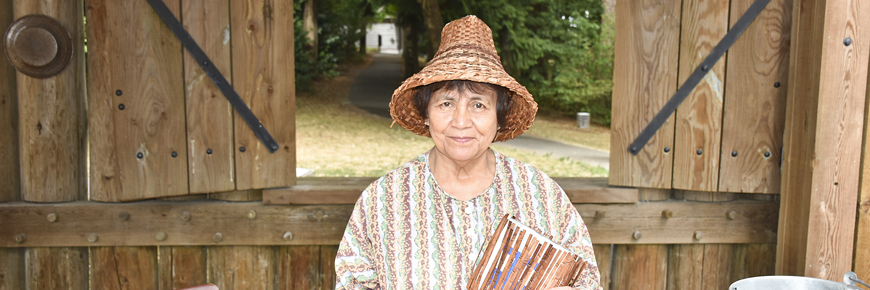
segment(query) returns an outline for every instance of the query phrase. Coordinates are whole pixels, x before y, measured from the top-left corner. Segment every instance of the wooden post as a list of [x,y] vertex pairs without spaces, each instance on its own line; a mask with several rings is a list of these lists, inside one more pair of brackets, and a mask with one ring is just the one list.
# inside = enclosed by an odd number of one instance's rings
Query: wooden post
[[208,263],[209,283],[216,284],[220,290],[247,289],[275,289],[277,282],[275,278],[277,269],[275,247],[267,246],[213,246],[208,248]]
[[196,246],[178,246],[162,247],[158,247],[159,263],[158,267],[159,287],[160,290],[170,290],[191,287],[208,283],[207,278],[207,252],[206,247]]
[[26,280],[25,275],[25,264],[24,257],[25,249],[19,248],[0,248],[0,289],[6,290],[21,289],[25,289]]
[[[671,246],[667,272],[668,282],[668,289],[726,289],[733,281],[730,276],[730,271],[732,267],[733,253],[732,244],[676,244]],[[707,192],[679,192],[675,197],[693,201],[721,202],[734,200],[734,195],[729,193]],[[700,236],[695,239],[700,242],[704,239]]]
[[[665,290],[667,285],[668,255],[668,245],[654,244],[643,244],[643,232],[635,232],[635,239],[638,244],[620,245],[614,245],[613,268],[611,289],[632,289],[655,290]],[[670,199],[671,190],[653,189],[640,189],[640,199],[646,201],[658,201]],[[619,2],[618,7],[624,2]]]
[[[865,102],[865,123],[861,162],[861,168],[858,216],[856,229],[855,248],[855,253],[853,263],[853,268],[859,278],[866,280],[870,279],[870,247],[870,161],[867,154],[870,152],[870,144],[868,144],[868,138],[870,138],[870,102]],[[870,89],[866,89],[866,99],[870,100]],[[870,74],[868,74],[868,83],[870,83]]]
[[25,260],[26,289],[30,290],[49,289],[89,289],[88,273],[89,265],[87,248],[74,248],[64,247],[62,248],[27,248]]
[[157,247],[122,247],[91,247],[90,259],[91,261],[91,275],[92,289],[158,289]]
[[[20,199],[20,172],[18,138],[18,115],[16,81],[16,71],[5,56],[0,56],[0,184],[4,185],[0,190],[0,201],[12,201]],[[12,0],[0,0],[0,31],[5,32],[13,20]]]
[[86,173],[84,147],[85,141],[84,98],[84,64],[81,1],[38,1],[15,0],[13,7],[15,19],[32,14],[43,14],[54,18],[60,22],[73,38],[73,59],[67,67],[57,75],[43,79],[31,77],[19,72],[17,76],[19,143],[21,171],[21,192],[24,200],[39,202],[52,202],[73,201],[85,196]]
[[791,53],[785,133],[781,207],[779,219],[776,274],[806,276],[841,281],[843,273],[852,269],[853,248],[858,190],[862,133],[863,128],[870,40],[870,19],[864,16],[870,14],[870,6],[859,0],[835,0],[823,1],[795,0]]
[[320,275],[321,269],[321,246],[280,246],[279,251],[278,285],[277,289],[322,289],[321,279]]

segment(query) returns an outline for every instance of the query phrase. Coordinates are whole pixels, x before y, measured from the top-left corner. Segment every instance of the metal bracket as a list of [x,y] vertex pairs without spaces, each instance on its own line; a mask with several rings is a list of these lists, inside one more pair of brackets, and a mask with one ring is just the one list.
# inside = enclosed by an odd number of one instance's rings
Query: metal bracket
[[627,149],[632,155],[637,155],[652,137],[665,122],[676,110],[679,106],[715,64],[734,43],[745,30],[768,4],[771,0],[756,0],[712,50],[707,57],[695,70],[669,100],[665,105]]
[[212,80],[220,90],[236,111],[248,125],[259,139],[262,141],[270,153],[274,153],[280,147],[237,93],[216,67],[212,65],[211,61],[178,20],[161,0],[147,0],[152,7],[188,51],[197,63]]

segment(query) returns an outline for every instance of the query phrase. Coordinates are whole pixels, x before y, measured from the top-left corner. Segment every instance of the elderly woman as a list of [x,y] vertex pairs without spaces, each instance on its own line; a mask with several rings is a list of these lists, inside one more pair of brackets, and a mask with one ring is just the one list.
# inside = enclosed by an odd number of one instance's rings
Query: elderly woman
[[394,92],[390,106],[393,119],[403,127],[417,134],[432,137],[434,148],[376,180],[361,195],[350,218],[336,257],[337,289],[464,289],[480,258],[479,252],[503,215],[509,214],[583,258],[588,264],[572,287],[579,289],[599,289],[599,275],[588,231],[580,216],[558,184],[538,169],[492,150],[489,146],[492,142],[509,140],[523,133],[533,122],[537,106],[529,92],[504,71],[494,46],[490,28],[473,15],[446,24],[442,32],[442,42],[437,53],[422,71],[408,79]]

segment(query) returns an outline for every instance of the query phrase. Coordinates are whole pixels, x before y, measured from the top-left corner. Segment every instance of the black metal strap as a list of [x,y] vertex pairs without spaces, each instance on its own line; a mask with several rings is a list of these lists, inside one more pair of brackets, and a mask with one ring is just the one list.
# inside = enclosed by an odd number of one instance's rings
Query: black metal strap
[[271,153],[280,148],[277,143],[243,101],[234,89],[215,66],[213,66],[209,58],[175,17],[162,0],[148,0],[148,2],[165,23],[176,36],[198,64],[212,80],[237,112],[253,131]]
[[733,44],[771,0],[756,0],[734,25],[717,45],[713,49],[707,57],[694,71],[641,133],[628,148],[628,151],[636,156],[658,130],[673,113],[715,64]]

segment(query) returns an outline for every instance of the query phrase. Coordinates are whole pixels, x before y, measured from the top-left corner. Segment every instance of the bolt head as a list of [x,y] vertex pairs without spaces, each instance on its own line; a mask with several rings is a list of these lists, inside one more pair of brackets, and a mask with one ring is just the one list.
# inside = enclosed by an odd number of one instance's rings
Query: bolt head
[[178,155],[178,153],[174,151],[171,153],[171,157],[174,158],[176,158]]
[[283,239],[287,241],[289,241],[293,239],[293,235],[290,231],[286,231],[283,235]]
[[55,213],[49,213],[46,218],[49,222],[53,222],[57,221],[58,217],[59,216]]
[[666,147],[662,150],[666,153],[669,153],[671,149],[668,147]]
[[635,240],[639,240],[642,236],[640,231],[635,231],[632,235],[632,236]]
[[781,86],[780,82],[775,82],[774,85],[775,88],[779,88]]
[[207,149],[206,152],[209,156],[210,155],[213,153],[212,149]]
[[121,211],[118,216],[120,219],[125,221],[128,220],[130,215],[129,214],[127,211]]
[[155,237],[158,241],[163,241],[167,238],[167,234],[166,233],[161,231],[156,234]]
[[733,157],[737,157],[738,153],[737,151],[732,151],[731,156]]
[[246,150],[247,149],[243,146],[239,148],[240,153],[241,152],[245,152]]
[[673,212],[669,210],[663,210],[662,215],[665,218],[669,218],[673,217]]
[[844,43],[845,46],[850,46],[852,43],[852,39],[850,37],[846,37],[848,38],[845,38],[843,43]]
[[697,149],[696,153],[698,154],[696,155],[700,155],[699,156],[703,154],[703,150],[701,149]]
[[181,215],[181,220],[186,222],[191,220],[191,215],[189,211],[183,211]]
[[771,155],[772,154],[768,151],[769,152],[765,152],[764,155],[765,158],[769,158]]
[[14,238],[15,241],[20,244],[21,243],[25,242],[27,239],[27,235],[23,233],[16,235]]
[[213,239],[214,242],[218,242],[222,241],[223,237],[222,233],[218,232],[214,234]]
[[98,240],[99,235],[95,233],[91,233],[87,238],[87,240],[91,243],[96,243]]
[[125,109],[125,105],[123,104],[119,104],[118,107],[119,110],[123,110]]
[[734,220],[737,216],[737,215],[736,211],[732,210],[731,210],[726,213],[727,220]]
[[122,90],[119,89],[115,91],[116,96],[121,96],[123,94]]
[[703,236],[703,233],[700,231],[695,231],[693,236],[695,240],[701,240]]
[[250,210],[247,214],[247,218],[252,220],[256,218],[256,212],[254,210]]

